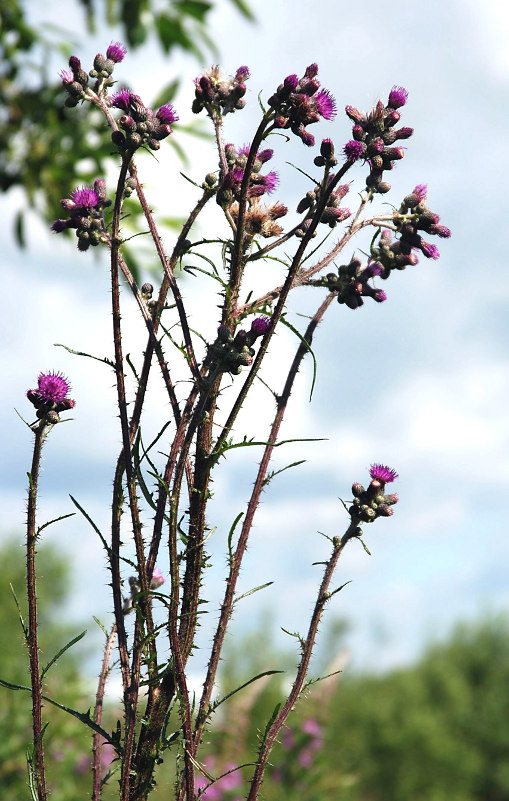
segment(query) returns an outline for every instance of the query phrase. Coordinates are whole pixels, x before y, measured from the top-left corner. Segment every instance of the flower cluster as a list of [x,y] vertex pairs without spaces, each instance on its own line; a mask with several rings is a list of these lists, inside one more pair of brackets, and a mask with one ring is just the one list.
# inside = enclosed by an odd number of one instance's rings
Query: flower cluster
[[[249,239],[259,235],[264,238],[268,238],[281,235],[284,229],[275,221],[288,213],[288,208],[283,204],[279,202],[264,204],[261,203],[258,198],[254,198],[251,202],[246,212],[244,220],[244,233]],[[230,212],[234,221],[237,222],[239,211],[239,204],[235,202],[230,208]]]
[[381,269],[375,264],[369,263],[363,266],[359,259],[353,257],[349,264],[340,266],[337,274],[329,273],[316,281],[309,281],[310,285],[327,287],[330,291],[337,292],[337,300],[339,304],[344,304],[353,309],[358,308],[364,304],[363,297],[370,297],[379,303],[387,300],[387,295],[383,290],[374,288],[368,281],[381,274]]
[[[240,197],[240,192],[245,173],[245,169],[250,151],[250,147],[246,145],[237,151],[233,144],[227,144],[225,148],[225,154],[228,170],[217,192],[217,203],[225,208]],[[278,183],[277,172],[271,171],[264,175],[259,174],[263,165],[273,157],[273,149],[267,149],[257,152],[249,177],[249,183],[247,192],[248,198],[255,198],[260,197],[264,194],[273,192]]]
[[313,146],[315,142],[315,137],[306,130],[306,126],[319,121],[321,117],[329,121],[336,116],[336,104],[332,95],[326,89],[320,89],[320,83],[316,78],[318,71],[318,65],[313,63],[309,65],[301,79],[295,74],[287,76],[273,95],[269,98],[268,103],[273,109],[276,115],[274,122],[275,128],[289,129],[302,140],[305,145]]
[[219,370],[237,375],[241,373],[242,367],[251,365],[255,351],[252,347],[257,338],[265,334],[270,324],[270,318],[262,316],[253,320],[250,331],[239,329],[234,338],[226,326],[220,326],[218,330],[218,337],[209,350],[209,356]]
[[244,96],[246,92],[245,82],[250,76],[248,66],[240,66],[233,78],[227,77],[220,73],[218,66],[214,66],[209,70],[195,79],[195,98],[192,105],[192,112],[198,114],[205,108],[212,118],[216,115],[223,115],[244,108],[245,104]]
[[413,133],[413,129],[408,127],[394,128],[400,119],[399,108],[405,105],[408,95],[407,91],[403,87],[394,86],[391,91],[386,106],[381,99],[368,115],[349,105],[345,109],[346,113],[354,123],[352,131],[353,139],[345,145],[343,151],[347,160],[353,162],[361,158],[367,160],[370,166],[370,172],[366,180],[367,188],[378,193],[387,193],[390,189],[390,185],[382,179],[384,171],[393,169],[394,163],[404,157],[404,147],[393,147],[396,141],[409,138]]
[[43,373],[41,372],[38,377],[38,384],[37,389],[28,390],[26,394],[27,398],[34,406],[37,410],[37,418],[41,419],[45,418],[48,422],[53,424],[59,422],[59,413],[74,408],[75,401],[67,397],[71,388],[67,379],[59,372],[53,372]]
[[92,188],[84,186],[73,191],[70,198],[61,199],[61,205],[69,214],[69,220],[59,219],[52,224],[51,229],[56,233],[60,233],[69,228],[75,228],[78,241],[78,249],[85,252],[90,245],[95,246],[106,239],[104,219],[104,209],[112,204],[106,195],[106,185],[104,179],[97,179],[94,183]]
[[[349,185],[340,185],[333,191],[329,193],[325,208],[320,217],[320,223],[328,224],[330,228],[334,228],[338,222],[344,221],[351,216],[351,211],[347,208],[340,208],[340,203],[349,191]],[[309,190],[306,194],[300,201],[297,207],[297,212],[302,213],[308,211],[305,220],[297,232],[297,236],[303,236],[310,221],[317,204],[322,195],[323,189],[321,185],[316,185],[313,190]],[[334,174],[329,175],[327,182],[330,185],[334,178]]]
[[353,504],[350,508],[349,512],[353,520],[369,523],[382,516],[387,517],[393,514],[392,506],[399,501],[397,494],[385,494],[385,485],[394,481],[398,476],[396,471],[382,464],[372,464],[370,470],[371,482],[366,490],[360,483],[353,483],[352,492],[354,496]]
[[74,107],[84,98],[89,82],[89,76],[98,80],[102,80],[104,85],[108,86],[113,84],[112,74],[116,63],[121,63],[127,52],[125,46],[119,42],[112,42],[107,49],[106,56],[99,54],[95,56],[93,69],[88,73],[82,68],[80,60],[75,56],[70,56],[69,63],[70,71],[62,70],[60,76],[62,83],[68,94],[65,103],[67,107]]
[[398,212],[394,213],[394,226],[401,237],[393,242],[390,230],[385,230],[381,233],[377,246],[372,246],[370,264],[380,270],[379,274],[383,279],[387,279],[392,269],[403,270],[409,264],[415,265],[419,260],[412,250],[420,250],[426,258],[437,259],[440,254],[436,246],[423,239],[419,231],[445,238],[451,237],[451,229],[439,224],[440,217],[424,205],[426,198],[427,189],[426,185],[417,185],[411,193],[405,197]]
[[134,94],[124,88],[114,94],[110,99],[110,105],[124,112],[117,122],[121,130],[117,130],[112,133],[112,140],[121,152],[132,152],[144,145],[155,151],[160,149],[160,141],[169,136],[172,132],[171,124],[179,119],[172,105],[168,103],[162,106],[155,112],[144,105],[139,95]]

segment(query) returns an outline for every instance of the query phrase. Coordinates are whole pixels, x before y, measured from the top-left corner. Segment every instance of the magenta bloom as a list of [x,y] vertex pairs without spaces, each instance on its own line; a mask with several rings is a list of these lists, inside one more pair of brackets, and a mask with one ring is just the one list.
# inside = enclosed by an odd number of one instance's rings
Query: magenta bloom
[[252,320],[251,331],[257,336],[263,336],[269,328],[270,324],[270,318],[266,316],[261,316]]
[[127,52],[127,48],[123,44],[119,42],[111,42],[106,52],[106,57],[116,63],[120,63],[124,58]]
[[405,105],[408,97],[408,91],[402,87],[394,85],[389,95],[388,106],[393,109],[396,109]]
[[314,95],[314,99],[317,111],[325,120],[332,120],[336,115],[336,101],[329,91],[322,89]]
[[111,105],[124,111],[128,111],[131,97],[131,94],[128,89],[124,87],[112,95],[109,101]]
[[366,149],[366,145],[362,142],[355,140],[351,140],[346,143],[343,149],[343,153],[348,161],[354,162],[363,157]]
[[156,116],[162,124],[169,125],[179,120],[179,118],[171,104],[167,103],[159,108],[156,114]]
[[59,72],[59,76],[62,81],[63,85],[65,86],[74,82],[74,76],[72,72],[66,70],[62,70]]
[[54,411],[58,412],[70,409],[75,406],[75,401],[67,397],[71,388],[69,382],[60,372],[56,373],[54,372],[44,373],[40,372],[38,379],[38,385],[37,389],[27,391],[27,397],[32,404],[39,410],[45,412],[50,411]]
[[433,244],[427,242],[421,239],[420,246],[421,251],[425,257],[430,258],[435,260],[439,258],[440,253],[437,247]]
[[95,208],[99,203],[99,198],[97,192],[89,187],[84,186],[76,189],[71,194],[71,198],[77,208],[88,209]]
[[376,463],[371,465],[370,470],[370,475],[373,480],[377,480],[383,483],[391,483],[398,477],[398,473],[393,469],[381,464]]
[[150,589],[157,589],[165,583],[165,578],[161,570],[156,566],[155,566],[152,574],[152,578],[150,584]]

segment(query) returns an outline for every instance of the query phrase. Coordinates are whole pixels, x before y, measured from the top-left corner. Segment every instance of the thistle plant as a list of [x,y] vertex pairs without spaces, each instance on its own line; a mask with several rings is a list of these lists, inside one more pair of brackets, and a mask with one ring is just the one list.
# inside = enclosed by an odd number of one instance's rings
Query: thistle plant
[[[249,68],[241,65],[230,78],[214,67],[196,78],[192,113],[207,116],[218,148],[208,173],[194,182],[197,197],[171,249],[164,244],[139,175],[148,152],[158,152],[167,137],[178,137],[177,112],[169,102],[154,110],[129,88],[116,88],[113,76],[127,53],[122,43],[112,43],[87,72],[75,55],[61,75],[68,108],[87,102],[104,113],[118,165],[116,186],[108,187],[101,177],[62,200],[64,215],[51,226],[55,234],[74,231],[79,251],[100,247],[109,257],[114,359],[105,361],[114,371],[122,445],[113,477],[110,533],[100,535],[109,566],[114,621],[106,640],[93,714],[72,712],[92,729],[91,798],[99,801],[106,782],[117,783],[121,801],[145,801],[154,787],[156,765],[174,759],[176,779],[172,797],[181,801],[212,797],[211,786],[235,786],[236,796],[252,801],[259,798],[270,753],[308,681],[309,665],[324,607],[341,588],[333,585],[335,569],[346,545],[363,537],[363,527],[381,517],[390,517],[399,497],[385,490],[398,476],[393,468],[373,463],[367,490],[357,480],[352,487],[353,499],[337,511],[346,518],[343,533],[329,536],[330,551],[305,635],[296,634],[301,654],[290,692],[269,720],[249,764],[229,768],[230,779],[213,775],[204,761],[202,743],[222,700],[217,694],[218,672],[225,637],[238,596],[239,577],[261,496],[279,471],[270,467],[274,450],[285,443],[279,433],[304,359],[312,357],[316,330],[335,300],[347,315],[370,299],[380,305],[388,298],[383,286],[393,273],[440,254],[429,238],[451,236],[427,204],[427,186],[419,184],[395,205],[375,203],[392,189],[386,179],[407,152],[398,142],[411,138],[413,128],[398,126],[408,97],[405,88],[395,87],[367,113],[347,104],[346,113],[353,124],[351,139],[336,146],[331,135],[316,145],[311,127],[322,120],[336,126],[337,102],[319,83],[316,63],[283,79],[261,107],[259,124],[243,145],[227,143],[227,116],[245,108]],[[200,622],[208,561],[207,541],[214,534],[209,509],[213,479],[231,450],[241,447],[262,450],[246,511],[232,520],[227,539],[225,587],[200,697],[194,698],[189,686],[189,667]],[[27,555],[30,616],[27,632],[33,699],[33,758],[30,764],[34,799],[48,798],[44,761],[43,676],[38,661],[35,572],[35,513],[41,445],[63,411],[73,408],[67,380],[58,372],[40,375],[37,389],[26,393],[37,410],[34,457],[30,475]],[[158,261],[157,288],[147,281],[139,288],[125,258],[122,218],[125,199],[136,196]],[[126,377],[132,363],[125,353],[119,288],[123,280],[129,287],[146,328],[146,339],[135,374],[135,390],[130,394]],[[285,226],[289,210],[276,167],[288,137],[302,142],[303,194],[296,207],[298,221]],[[219,308],[215,330],[196,332],[189,322],[193,312],[181,294],[182,281],[205,281]],[[171,418],[150,445],[144,442],[142,424],[150,373],[155,372],[166,391]],[[262,385],[273,397],[273,422],[253,438],[239,434],[239,415],[247,401]],[[295,353],[287,365],[278,364],[282,384],[272,388],[262,376],[271,341],[282,325],[295,334]],[[112,733],[101,725],[104,694],[115,651],[123,689],[123,718]],[[300,332],[288,320],[291,292],[304,286],[314,299],[315,309]],[[275,264],[281,276],[257,296],[245,295],[248,275],[260,260]],[[206,206],[215,209],[214,235],[198,237],[195,226]],[[104,744],[117,755],[107,779],[100,778]],[[352,251],[352,239],[366,229],[372,234],[367,252]],[[170,567],[167,583],[156,562],[166,548]],[[157,624],[153,611],[164,609],[164,624]],[[170,715],[178,715],[178,725],[170,732]],[[135,560],[126,558],[127,545],[135,551]],[[90,523],[87,511],[73,501]]]

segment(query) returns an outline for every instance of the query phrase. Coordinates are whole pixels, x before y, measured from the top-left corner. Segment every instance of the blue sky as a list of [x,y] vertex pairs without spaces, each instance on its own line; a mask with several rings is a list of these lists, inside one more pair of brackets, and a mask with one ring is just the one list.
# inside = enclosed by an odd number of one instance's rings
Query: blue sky
[[[443,636],[457,620],[509,607],[508,556],[506,517],[509,447],[508,270],[504,253],[508,153],[507,124],[509,62],[505,42],[509,14],[497,1],[429,0],[389,9],[369,0],[352,7],[339,0],[306,3],[257,1],[257,26],[245,24],[224,0],[211,18],[210,33],[218,40],[226,73],[245,63],[251,68],[247,110],[227,120],[227,139],[241,145],[249,140],[256,123],[258,91],[267,98],[284,76],[318,61],[320,82],[336,96],[339,113],[335,121],[316,128],[316,136],[331,136],[338,149],[350,138],[351,125],[342,110],[347,103],[367,110],[396,83],[410,91],[402,122],[415,128],[404,159],[390,177],[394,205],[418,183],[428,183],[428,204],[454,232],[450,240],[438,242],[442,256],[390,278],[386,304],[367,304],[356,312],[334,305],[315,340],[319,371],[313,404],[309,404],[310,369],[304,369],[283,436],[327,437],[327,441],[291,447],[277,459],[307,458],[306,464],[282,475],[263,498],[242,578],[244,589],[273,579],[272,587],[243,601],[235,623],[239,629],[256,624],[260,611],[269,609],[275,626],[303,630],[320,576],[310,562],[324,558],[326,543],[316,531],[339,534],[347,523],[337,496],[348,498],[352,481],[366,481],[370,462],[387,462],[401,473],[395,488],[401,499],[392,518],[365,529],[371,557],[353,542],[338,573],[338,582],[353,581],[331,604],[329,616],[345,616],[353,623],[349,641],[352,663],[374,670],[410,661],[430,637]],[[107,257],[79,253],[32,218],[28,250],[20,254],[10,237],[11,221],[21,199],[13,193],[0,199],[3,247],[0,261],[8,297],[1,324],[1,355],[4,372],[4,413],[0,422],[4,457],[0,474],[3,523],[0,537],[22,530],[31,440],[13,408],[30,418],[24,394],[41,370],[59,369],[71,378],[76,405],[73,422],[55,428],[46,449],[40,501],[40,521],[73,511],[67,495],[72,492],[100,525],[107,526],[111,470],[119,445],[111,375],[94,361],[78,359],[52,346],[56,341],[103,356],[111,353]],[[101,546],[84,521],[76,517],[47,531],[71,558],[75,585],[68,612],[81,619],[106,618],[110,608]],[[182,121],[189,120],[193,78],[200,69],[190,58],[179,56],[166,63],[155,48],[128,56],[116,73],[148,102],[164,83],[181,74],[184,88],[175,102]],[[220,598],[225,531],[247,496],[255,464],[247,450],[216,478],[211,524],[219,526],[209,545],[217,560],[207,588],[211,599]],[[164,144],[157,161],[141,156],[138,165],[151,201],[159,213],[180,213],[194,203],[193,189],[178,175],[179,165],[172,150]],[[277,196],[293,208],[308,186],[286,161],[311,169],[313,155],[298,142],[278,145],[273,163],[282,180]],[[193,314],[213,336],[215,302],[189,282],[183,289]],[[139,352],[145,336],[125,292],[126,351]],[[214,148],[188,140],[194,149],[192,174],[198,181],[215,166]],[[267,376],[275,381],[294,344],[284,332],[275,344]],[[117,34],[111,31],[84,40],[77,53],[85,64]],[[149,427],[164,419],[165,398],[156,386]],[[263,399],[246,409],[245,431],[268,412]],[[255,288],[274,283],[267,267],[252,277]],[[69,4],[54,3],[44,14],[54,23]],[[309,314],[308,295],[295,293],[296,309]],[[362,168],[352,175],[362,188]],[[65,66],[55,59],[55,72]]]

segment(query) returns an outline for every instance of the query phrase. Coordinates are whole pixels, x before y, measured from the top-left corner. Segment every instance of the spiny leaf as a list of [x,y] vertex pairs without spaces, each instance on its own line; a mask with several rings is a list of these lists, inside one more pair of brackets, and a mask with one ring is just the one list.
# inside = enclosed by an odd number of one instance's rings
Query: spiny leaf
[[217,701],[213,704],[210,711],[215,711],[216,708],[223,703],[232,696],[259,679],[263,677],[268,676],[284,673],[286,671],[278,670],[267,670],[256,675],[238,687],[233,690]]
[[263,483],[263,486],[266,486],[274,477],[283,472],[293,467],[299,466],[308,460],[299,460],[288,465],[280,469],[275,470],[268,474]]
[[24,634],[25,640],[28,640],[28,628],[25,623],[17,597],[13,587],[10,582],[11,593],[12,592],[18,611],[20,623]]
[[38,527],[36,536],[38,537],[40,533],[41,532],[47,527],[55,523],[75,515],[75,513],[68,513],[68,514],[58,517],[49,521],[48,521],[39,527]]
[[273,584],[273,580],[258,586],[251,589],[239,596],[234,599],[233,604],[237,603],[244,598],[249,596]]
[[104,537],[97,526],[85,510],[81,506],[75,498],[71,494],[70,496],[71,500],[85,518],[90,524],[99,537],[109,557],[111,556],[111,550]]
[[50,668],[60,657],[64,653],[76,643],[82,639],[86,634],[88,630],[85,630],[71,640],[65,645],[58,652],[50,661],[45,667],[42,671],[41,676],[41,681]]
[[240,520],[243,516],[245,512],[240,512],[235,519],[230,529],[228,537],[228,544],[229,560],[231,564],[233,557],[232,540],[237,525]]
[[80,351],[75,350],[63,344],[59,343],[54,343],[54,347],[61,347],[70,353],[75,355],[84,356],[104,363],[113,368],[115,367],[114,362],[106,357],[99,357]]

